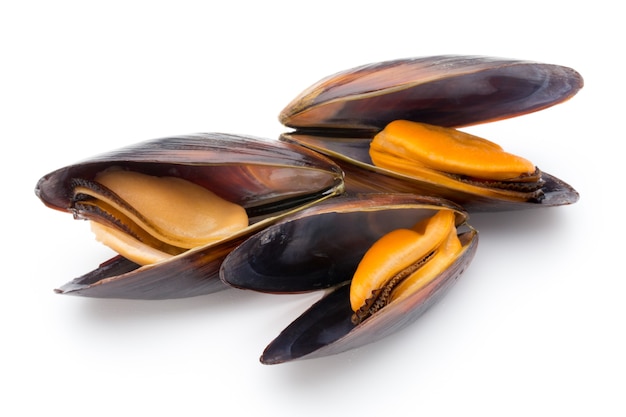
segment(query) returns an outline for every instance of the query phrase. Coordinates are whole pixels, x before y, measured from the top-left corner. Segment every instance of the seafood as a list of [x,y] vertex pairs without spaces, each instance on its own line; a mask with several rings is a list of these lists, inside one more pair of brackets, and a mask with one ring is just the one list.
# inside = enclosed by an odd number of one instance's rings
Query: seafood
[[93,219],[91,225],[93,231],[101,242],[111,247],[126,258],[143,265],[164,261],[187,250],[222,240],[246,228],[250,224],[244,207],[225,200],[203,187],[178,177],[149,175],[117,167],[112,167],[96,174],[94,180],[77,179],[73,180],[72,210],[77,218]]
[[[490,159],[488,163],[479,165],[483,172],[459,173],[448,170],[449,166],[426,169],[398,170],[396,165],[380,164],[370,150],[376,136],[394,137],[405,146],[414,147],[422,142],[423,132],[404,127],[401,135],[387,135],[386,130],[399,130],[398,123],[439,128],[438,140],[463,134],[457,128],[521,115],[547,108],[570,98],[583,86],[583,79],[575,70],[565,67],[534,62],[475,56],[449,55],[391,61],[362,66],[333,75],[314,84],[293,100],[280,114],[280,122],[295,130],[282,134],[281,140],[300,144],[329,156],[339,164],[346,174],[346,190],[356,192],[394,192],[423,194],[443,197],[462,205],[467,211],[495,211],[572,204],[578,200],[579,193],[565,182],[532,165],[524,172],[521,181],[510,178],[489,177],[486,167],[500,164],[500,159]],[[470,152],[457,152],[440,146],[440,160],[471,161]],[[378,153],[387,152],[388,140],[378,141]],[[472,142],[485,143],[485,139],[473,138]]]
[[[275,364],[293,360],[318,357],[337,353],[373,342],[411,323],[446,292],[472,260],[477,247],[478,233],[466,224],[467,214],[458,206],[445,200],[409,194],[367,194],[338,196],[287,217],[251,237],[227,256],[220,269],[220,277],[227,284],[237,288],[269,293],[294,293],[327,289],[327,294],[287,327],[264,351],[260,361],[266,364]],[[365,268],[365,274],[384,275],[381,279],[355,277],[355,271]],[[367,267],[368,257],[383,259],[383,265],[375,260],[373,269]],[[407,239],[395,240],[397,233],[412,235]],[[377,244],[385,254],[375,254]],[[357,300],[352,307],[351,297]],[[397,242],[390,246],[389,240]],[[407,269],[412,273],[402,274]]]
[[91,222],[96,238],[120,254],[56,290],[60,293],[94,297],[160,299],[203,295],[230,287],[268,293],[287,294],[323,290],[325,295],[280,333],[263,351],[261,363],[274,364],[335,354],[376,341],[410,324],[448,291],[471,262],[477,250],[478,232],[468,224],[468,212],[507,210],[564,205],[576,202],[580,196],[572,186],[549,174],[524,157],[511,154],[496,143],[459,130],[466,126],[518,116],[550,107],[573,97],[583,86],[582,76],[571,68],[534,62],[476,56],[443,55],[370,64],[330,76],[309,87],[280,113],[280,121],[291,129],[274,142],[248,136],[207,133],[146,141],[57,170],[40,179],[35,191],[45,205]]
[[97,297],[156,299],[186,297],[210,293],[226,288],[218,277],[219,266],[226,254],[246,238],[289,213],[343,192],[343,178],[341,170],[333,163],[321,155],[293,145],[246,136],[210,133],[159,139],[143,142],[56,170],[40,179],[36,187],[36,194],[49,207],[74,214],[76,218],[90,220],[97,237],[121,254],[83,276],[75,279],[58,289],[59,293]]

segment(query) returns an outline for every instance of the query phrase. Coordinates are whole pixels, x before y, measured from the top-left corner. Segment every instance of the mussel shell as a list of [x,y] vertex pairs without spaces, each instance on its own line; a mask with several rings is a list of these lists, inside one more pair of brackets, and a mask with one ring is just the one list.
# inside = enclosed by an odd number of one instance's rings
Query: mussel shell
[[280,114],[279,119],[284,125],[301,130],[349,130],[376,132],[383,128],[391,121],[402,119],[448,127],[458,127],[502,119],[528,113],[546,108],[572,97],[584,84],[580,74],[571,68],[528,61],[479,56],[442,55],[427,57],[395,60],[361,66],[329,76],[312,85],[292,101]]
[[292,293],[335,288],[290,325],[267,348],[261,359],[263,363],[272,364],[303,358],[315,357],[336,353],[372,342],[398,330],[414,320],[448,288],[471,261],[477,245],[477,233],[471,229],[464,231],[461,238],[469,246],[452,267],[421,291],[400,302],[390,304],[367,320],[356,326],[351,323],[352,312],[349,300],[349,283],[360,260],[369,247],[383,235],[394,229],[411,226],[425,216],[429,216],[441,208],[455,210],[459,226],[467,220],[466,214],[459,206],[441,199],[409,194],[366,194],[339,196],[289,216],[251,237],[229,254],[221,265],[220,276],[226,284],[239,288],[271,293]]
[[251,224],[248,228],[228,239],[188,251],[167,261],[141,267],[119,256],[104,263],[95,270],[75,279],[56,290],[58,293],[108,298],[155,299],[187,297],[211,293],[226,288],[219,279],[218,272],[223,258],[236,246],[251,235],[288,214],[343,192],[343,175],[338,166],[320,154],[294,145],[247,136],[206,133],[146,141],[92,158],[54,171],[39,180],[35,191],[44,204],[54,209],[71,212],[72,178],[92,179],[99,172],[111,166],[119,166],[153,175],[177,176],[205,186],[224,198],[244,206],[249,212]]
[[452,288],[471,261],[476,252],[478,241],[476,232],[468,232],[461,236],[462,241],[471,240],[462,258],[460,258],[426,287],[409,298],[393,302],[360,324],[354,325],[351,320],[353,312],[348,303],[350,287],[347,283],[335,289],[322,298],[288,326],[266,347],[260,359],[263,364],[277,364],[295,360],[319,358],[340,353],[378,341],[410,325],[435,304]]
[[395,229],[411,227],[422,218],[433,214],[437,209],[448,208],[457,212],[457,223],[462,224],[466,219],[466,214],[459,206],[441,199],[409,194],[376,194],[348,195],[344,194],[288,216],[251,237],[230,253],[223,263],[220,273],[221,279],[230,286],[270,293],[295,293],[317,290],[335,286],[350,279],[360,260],[371,245],[383,235]]
[[493,121],[538,111],[569,99],[583,87],[583,79],[579,73],[568,67],[527,61],[479,56],[442,55],[429,57],[396,60],[366,65],[332,75],[314,84],[293,100],[278,116],[283,124],[297,130],[281,135],[281,140],[296,143],[327,155],[340,165],[346,174],[346,190],[350,192],[406,192],[440,196],[460,204],[469,211],[497,211],[572,204],[580,198],[578,192],[564,181],[544,172],[543,198],[522,198],[505,193],[486,191],[478,187],[460,187],[456,184],[442,185],[437,179],[409,177],[373,166],[368,152],[371,139],[390,122],[401,119],[447,127],[458,127]]
[[336,162],[345,173],[345,186],[347,191],[356,193],[379,192],[413,193],[437,196],[453,201],[469,212],[490,212],[516,210],[534,207],[548,207],[572,204],[579,200],[579,194],[571,185],[544,171],[542,173],[543,184],[541,188],[543,195],[541,199],[535,200],[512,199],[505,192],[488,194],[478,187],[452,187],[443,185],[432,178],[424,177],[412,177],[373,165],[368,152],[371,138],[366,137],[356,138],[333,137],[294,132],[281,135],[281,141],[295,143],[326,155]]

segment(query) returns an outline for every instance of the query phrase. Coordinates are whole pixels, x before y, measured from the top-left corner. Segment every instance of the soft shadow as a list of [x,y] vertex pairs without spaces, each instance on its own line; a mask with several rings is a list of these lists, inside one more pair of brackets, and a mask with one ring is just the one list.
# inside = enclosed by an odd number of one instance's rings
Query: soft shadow
[[[261,294],[250,291],[241,291],[228,288],[222,291],[206,295],[187,298],[164,300],[136,300],[114,299],[83,298],[80,303],[80,312],[84,319],[95,322],[105,322],[109,323],[135,321],[154,321],[165,315],[169,318],[184,317],[197,314],[210,320],[217,319],[221,316],[227,315],[236,309],[245,308],[254,308],[254,304],[262,302]],[[62,298],[66,295],[57,295]]]
[[505,235],[524,236],[542,234],[548,231],[553,232],[559,230],[565,226],[568,222],[563,212],[563,208],[555,207],[550,208],[540,208],[506,212],[484,213],[470,213],[469,223],[478,230],[480,234],[485,236],[495,234]]

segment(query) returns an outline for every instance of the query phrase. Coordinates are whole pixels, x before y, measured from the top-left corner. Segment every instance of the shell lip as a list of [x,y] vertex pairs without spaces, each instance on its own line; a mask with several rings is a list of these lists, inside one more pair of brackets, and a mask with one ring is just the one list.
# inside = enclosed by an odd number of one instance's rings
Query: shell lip
[[482,56],[454,55],[441,55],[428,57],[400,59],[365,65],[337,73],[321,80],[306,89],[282,110],[279,116],[280,123],[298,130],[319,129],[329,130],[352,129],[376,131],[381,129],[393,120],[403,119],[449,127],[465,126],[508,118],[544,109],[567,100],[576,94],[585,85],[582,76],[572,68],[558,65],[522,60]]

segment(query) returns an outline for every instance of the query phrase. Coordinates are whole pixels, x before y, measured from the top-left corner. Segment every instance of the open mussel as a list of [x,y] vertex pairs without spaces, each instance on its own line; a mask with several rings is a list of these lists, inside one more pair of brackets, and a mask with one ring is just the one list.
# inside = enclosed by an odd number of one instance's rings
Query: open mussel
[[326,294],[284,330],[266,349],[261,358],[262,363],[273,364],[334,354],[379,340],[411,323],[446,292],[470,263],[477,248],[478,234],[467,223],[467,215],[460,207],[446,200],[409,194],[341,195],[288,216],[251,237],[230,253],[221,265],[220,278],[233,287],[269,293],[295,293],[326,289]]
[[346,173],[346,190],[354,192],[390,192],[413,193],[437,196],[452,200],[470,211],[490,211],[563,205],[576,202],[579,196],[574,188],[557,178],[541,170],[531,162],[506,152],[497,144],[461,131],[461,127],[518,116],[546,108],[571,98],[583,85],[583,79],[575,70],[561,66],[525,61],[477,56],[446,55],[421,58],[403,59],[362,66],[327,77],[314,84],[293,100],[280,114],[280,122],[296,130],[281,135],[281,140],[297,143],[325,154],[337,162]]
[[186,297],[210,293],[226,288],[217,275],[223,258],[243,240],[286,215],[343,192],[343,176],[341,170],[331,161],[319,154],[291,144],[245,136],[209,133],[166,138],[143,142],[101,155],[57,170],[41,178],[36,187],[36,193],[43,203],[51,208],[72,213],[76,219],[88,219],[97,238],[120,254],[87,274],[75,279],[58,289],[58,293],[110,298],[160,299]]
[[410,324],[448,291],[472,260],[478,246],[478,234],[468,223],[468,211],[489,211],[565,205],[578,201],[578,193],[569,185],[495,143],[458,129],[466,126],[517,116],[547,108],[570,98],[584,85],[581,76],[571,68],[525,61],[483,57],[452,55],[390,61],[359,67],[326,78],[308,88],[282,111],[280,121],[292,129],[275,142],[248,136],[211,133],[156,139],[106,153],[49,173],[38,181],[35,192],[45,205],[89,221],[97,239],[120,254],[59,288],[57,293],[108,298],[163,299],[204,295],[230,287],[278,294],[323,291],[323,296],[276,337],[264,351],[260,362],[271,364],[331,355],[374,342]]

